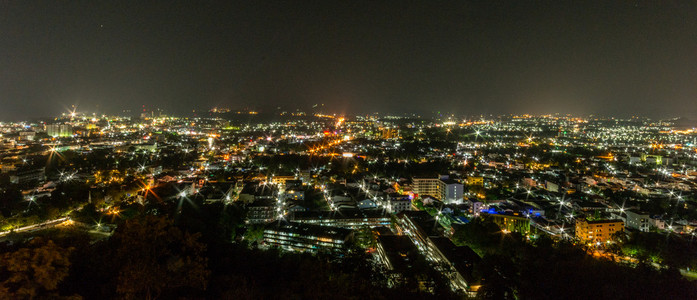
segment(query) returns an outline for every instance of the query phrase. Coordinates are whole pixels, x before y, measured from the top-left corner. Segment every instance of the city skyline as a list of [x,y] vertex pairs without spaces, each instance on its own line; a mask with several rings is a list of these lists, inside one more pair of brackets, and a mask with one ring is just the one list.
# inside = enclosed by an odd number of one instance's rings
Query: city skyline
[[[692,299],[697,292],[697,243],[697,128],[679,126],[679,120],[538,115],[463,118],[451,116],[337,115],[326,113],[235,111],[220,107],[209,113],[213,116],[177,117],[147,111],[136,117],[86,114],[77,108],[45,122],[0,122],[0,291],[17,300],[32,292],[43,299],[69,295],[86,299],[147,298],[225,299],[228,295],[251,295],[255,298],[330,298],[336,296],[389,299],[539,299],[541,288],[551,300],[572,296],[585,299],[624,298],[657,299]],[[50,286],[30,276],[39,270],[54,281]]]
[[11,124],[19,123],[32,124],[59,124],[68,120],[98,120],[115,117],[121,118],[148,119],[167,117],[168,118],[218,119],[233,122],[242,122],[246,124],[290,121],[294,119],[320,118],[329,117],[361,118],[417,120],[428,122],[442,121],[447,123],[458,124],[488,120],[492,121],[510,118],[545,118],[549,117],[562,118],[578,118],[592,120],[626,120],[668,122],[676,128],[688,129],[697,127],[697,119],[687,117],[669,116],[662,118],[653,118],[643,115],[622,116],[603,114],[592,114],[552,113],[542,114],[520,113],[498,114],[458,114],[445,111],[391,113],[387,112],[377,112],[361,114],[342,113],[326,108],[319,104],[305,110],[298,108],[285,110],[278,108],[265,111],[248,107],[240,109],[232,109],[225,107],[215,107],[208,109],[201,109],[178,114],[169,112],[159,108],[147,108],[142,105],[140,109],[132,110],[123,110],[118,113],[98,113],[94,111],[82,111],[77,107],[73,106],[69,110],[49,116],[24,119],[0,119],[0,123]]

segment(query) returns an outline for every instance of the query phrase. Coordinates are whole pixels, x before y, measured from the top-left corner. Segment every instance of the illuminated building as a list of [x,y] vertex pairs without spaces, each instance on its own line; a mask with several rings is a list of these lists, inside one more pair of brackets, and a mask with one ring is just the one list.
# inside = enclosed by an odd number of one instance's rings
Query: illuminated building
[[13,164],[0,164],[0,173],[5,173],[13,171],[14,171],[18,168]]
[[518,232],[524,234],[530,233],[530,219],[517,213],[506,214],[500,213],[489,213],[489,211],[486,211],[481,215],[486,217],[500,227],[503,230],[510,232]]
[[[402,235],[379,235],[377,241],[377,261],[385,266],[388,272],[388,285],[393,286],[403,283],[404,276],[413,271],[414,265],[420,258],[419,252],[408,236]],[[429,283],[424,281],[419,282],[420,287],[429,285]]]
[[427,195],[435,197],[437,199],[446,203],[460,203],[463,198],[464,185],[454,180],[448,179],[447,175],[440,178],[423,178],[417,177],[413,178],[413,182],[414,192],[423,197]]
[[34,140],[36,132],[30,131],[21,131],[23,132],[19,132],[19,140],[32,141]]
[[412,179],[414,192],[422,197],[427,195],[435,197],[440,200],[441,194],[441,188],[440,184],[441,182],[439,178],[420,178],[416,177]]
[[49,124],[51,125],[46,125],[46,130],[48,135],[52,137],[67,137],[72,136],[72,126],[65,124]]
[[437,225],[433,217],[425,211],[403,211],[397,215],[398,221],[397,223],[400,234],[405,234],[411,237],[415,245],[421,250],[425,252],[428,246],[428,236],[438,236],[437,230]]
[[441,201],[448,203],[462,203],[463,199],[463,194],[464,188],[463,184],[451,179],[447,179],[445,180],[441,180],[442,184],[441,185],[442,190],[441,195]]
[[412,209],[412,198],[408,195],[402,195],[395,193],[385,196],[388,198],[387,203],[387,207],[390,212],[395,214],[403,211],[407,211]]
[[292,200],[301,201],[305,199],[305,193],[303,190],[297,189],[287,189],[283,194],[283,199],[288,200]]
[[276,175],[278,176],[273,176],[271,177],[271,181],[272,183],[285,185],[286,181],[292,181],[296,179],[295,176],[291,175],[284,175],[286,176]]
[[626,226],[629,228],[636,229],[643,232],[648,232],[650,227],[650,223],[649,222],[650,218],[649,214],[640,212],[636,212],[629,210],[625,211],[626,217]]
[[248,223],[266,223],[270,222],[274,220],[276,215],[276,201],[269,199],[260,199],[255,201],[247,206],[247,219]]
[[438,231],[439,226],[433,217],[424,211],[406,211],[398,214],[397,228],[400,233],[410,237],[414,244],[428,260],[435,263],[436,269],[444,274],[450,281],[451,286],[456,290],[471,291],[477,288],[473,286],[472,272],[474,263],[479,260],[479,256],[468,247],[454,245],[450,239],[443,237]]
[[658,155],[641,154],[641,161],[652,165],[662,165],[662,156]]
[[441,271],[451,282],[451,284],[455,289],[472,292],[478,290],[479,283],[475,282],[473,275],[474,265],[480,261],[481,259],[472,249],[466,246],[456,246],[449,238],[441,237],[430,237],[431,251],[435,260],[441,267]]
[[385,139],[399,138],[399,133],[398,129],[394,128],[381,128],[381,136],[384,140]]
[[379,261],[384,264],[387,269],[391,271],[401,272],[405,272],[411,267],[410,264],[417,260],[418,250],[411,241],[409,237],[402,235],[379,235],[377,242],[377,252]]
[[320,252],[327,252],[341,255],[347,250],[347,243],[353,236],[353,231],[348,229],[322,226],[289,222],[275,222],[266,226],[263,235],[263,239],[266,244],[279,247],[286,250],[315,253]]
[[624,222],[620,220],[600,220],[590,221],[583,219],[579,219],[576,223],[576,238],[585,243],[604,243],[611,240],[612,236],[614,233],[623,231],[624,227]]
[[365,226],[375,227],[380,226],[389,226],[391,220],[389,213],[380,211],[369,211],[371,210],[362,211],[354,209],[345,209],[347,210],[329,211],[306,211],[293,213],[290,218],[291,221],[301,223],[336,227],[349,228],[353,229]]
[[10,175],[10,182],[16,184],[22,184],[32,182],[42,182],[46,179],[45,172],[45,168],[40,168],[36,169],[18,172],[14,175]]

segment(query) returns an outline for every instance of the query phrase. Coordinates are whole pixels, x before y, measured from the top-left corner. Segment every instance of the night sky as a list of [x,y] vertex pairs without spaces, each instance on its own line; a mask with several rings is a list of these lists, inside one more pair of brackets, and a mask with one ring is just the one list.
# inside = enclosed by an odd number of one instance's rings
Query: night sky
[[1,1],[0,10],[0,120],[13,120],[56,115],[77,104],[81,111],[108,113],[159,107],[171,113],[183,114],[218,106],[234,108],[250,107],[264,111],[306,109],[317,103],[325,103],[325,110],[340,113],[403,112],[424,114],[437,111],[462,114],[561,113],[629,116],[634,114],[657,117],[697,115],[697,1],[616,1],[622,4],[586,1],[512,2],[370,1],[320,1],[316,4],[260,1],[188,2],[172,5],[170,1],[102,2],[90,1]]

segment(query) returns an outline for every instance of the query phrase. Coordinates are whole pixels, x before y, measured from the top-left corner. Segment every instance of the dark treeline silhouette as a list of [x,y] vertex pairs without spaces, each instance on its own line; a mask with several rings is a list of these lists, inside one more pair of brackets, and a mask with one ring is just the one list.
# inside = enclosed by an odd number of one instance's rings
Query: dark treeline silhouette
[[14,243],[0,243],[0,250],[3,260],[0,264],[0,292],[12,299],[81,299],[357,299],[431,298],[446,299],[453,297],[444,287],[436,295],[421,293],[406,287],[388,288],[385,275],[363,250],[355,249],[342,259],[322,254],[315,255],[283,252],[277,249],[261,250],[256,247],[257,239],[245,234],[242,211],[237,205],[207,204],[199,197],[179,201],[174,195],[177,190],[157,189],[157,197],[147,196],[144,204],[130,204],[128,214],[115,221],[118,226],[111,237],[98,240],[80,228],[45,230],[28,239],[16,238]]
[[458,228],[452,240],[457,244],[469,246],[483,256],[482,264],[475,266],[475,273],[483,279],[483,286],[478,296],[485,299],[671,299],[693,299],[697,293],[697,284],[682,277],[677,269],[666,269],[658,270],[644,263],[634,267],[619,264],[610,260],[593,258],[581,247],[565,241],[555,242],[543,234],[534,242],[529,242],[519,233],[504,233],[494,224],[485,220],[478,219]]

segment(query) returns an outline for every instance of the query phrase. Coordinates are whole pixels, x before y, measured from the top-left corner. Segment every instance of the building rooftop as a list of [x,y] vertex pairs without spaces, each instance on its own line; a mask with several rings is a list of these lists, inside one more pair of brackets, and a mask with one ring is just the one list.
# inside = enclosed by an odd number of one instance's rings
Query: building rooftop
[[404,272],[411,268],[413,263],[419,258],[419,251],[408,236],[390,235],[386,236],[379,236],[378,241],[384,250],[387,258],[395,271],[400,272]]
[[585,222],[589,224],[598,224],[609,223],[620,222],[624,222],[620,219],[608,219],[606,220],[586,220]]
[[307,211],[297,212],[292,215],[292,220],[320,219],[344,219],[367,218],[379,218],[388,217],[389,214],[386,212],[373,210],[344,209],[346,210],[328,211]]
[[266,226],[265,230],[272,230],[278,232],[283,232],[299,234],[306,236],[312,236],[320,238],[329,238],[335,240],[345,240],[353,231],[349,229],[334,227],[288,222],[272,222]]

